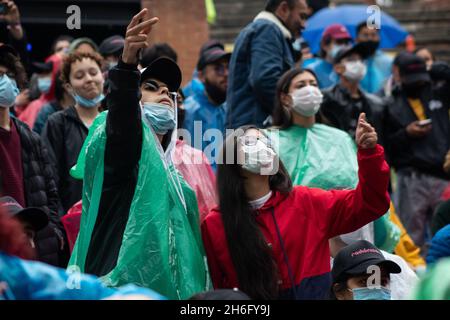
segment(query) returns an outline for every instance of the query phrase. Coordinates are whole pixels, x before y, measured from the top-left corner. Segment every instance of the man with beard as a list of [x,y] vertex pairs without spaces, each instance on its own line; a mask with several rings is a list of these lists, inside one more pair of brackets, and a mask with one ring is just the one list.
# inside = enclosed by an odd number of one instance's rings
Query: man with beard
[[[228,69],[231,53],[227,53],[222,45],[219,44],[207,50],[202,51],[197,65],[198,77],[204,86],[204,90],[195,94],[187,99],[184,104],[185,112],[184,128],[190,133],[190,143],[193,147],[204,151],[209,144],[208,141],[211,141],[211,145],[217,144],[217,148],[211,148],[211,152],[204,152],[215,169],[215,154],[214,150],[217,149],[222,141],[218,141],[217,137],[218,131],[224,136],[226,113],[226,98],[228,75]],[[217,139],[212,139],[213,135]],[[217,129],[213,131],[210,129]]]
[[385,124],[386,128],[386,145],[390,163],[397,171],[397,189],[393,198],[398,214],[414,242],[419,246],[423,246],[425,242],[427,225],[435,208],[439,203],[441,194],[449,183],[450,175],[444,171],[444,162],[447,154],[450,149],[450,131],[449,110],[450,102],[447,94],[433,87],[423,59],[410,53],[402,53],[398,62],[400,78],[400,85],[393,90],[392,95],[389,99]]
[[365,63],[367,68],[367,72],[365,77],[361,82],[361,87],[366,91],[370,93],[377,93],[383,86],[391,74],[393,59],[385,53],[378,49],[379,48],[380,40],[379,29],[367,27],[366,20],[357,26],[357,35],[355,41],[355,43],[361,44],[364,48]]

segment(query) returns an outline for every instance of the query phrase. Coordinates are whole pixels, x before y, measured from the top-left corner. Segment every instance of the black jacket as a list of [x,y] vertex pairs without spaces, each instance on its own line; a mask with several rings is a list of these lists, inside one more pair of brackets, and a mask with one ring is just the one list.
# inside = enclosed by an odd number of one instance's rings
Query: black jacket
[[37,233],[35,241],[39,260],[46,263],[57,266],[65,267],[68,260],[68,248],[65,233],[57,212],[59,201],[57,189],[53,176],[53,172],[49,160],[47,150],[41,141],[40,136],[31,131],[27,125],[12,117],[13,122],[17,129],[20,137],[22,151],[21,155],[22,157],[25,199],[27,207],[39,207],[45,210],[49,217],[50,221],[49,225]]
[[378,136],[378,143],[384,145],[384,138],[383,134],[384,128],[384,115],[385,105],[382,99],[376,95],[370,94],[360,90],[361,96],[360,105],[360,109],[356,108],[348,90],[340,84],[338,84],[330,88],[323,90],[323,102],[318,117],[318,121],[332,126],[347,132],[354,138],[358,117],[361,112],[365,112],[369,123],[376,129]]
[[85,272],[101,276],[110,272],[116,265],[120,248],[137,182],[142,142],[142,130],[140,100],[140,74],[136,66],[124,64],[121,60],[118,65],[109,72],[109,85],[107,99],[108,112],[106,128],[107,139],[105,148],[104,165],[104,177],[97,219],[92,234],[90,243],[85,262]]
[[82,199],[82,181],[74,179],[70,175],[70,170],[77,161],[79,153],[86,138],[88,133],[88,129],[79,118],[74,106],[67,109],[54,113],[49,118],[43,130],[42,135],[43,140],[49,151],[50,159],[55,172],[55,177],[63,210],[62,214],[64,214],[77,202]]
[[387,146],[386,150],[390,164],[396,169],[409,168],[414,168],[422,172],[446,179],[450,176],[444,172],[443,165],[446,154],[450,149],[450,127],[449,112],[450,100],[447,95],[428,86],[422,91],[421,100],[428,118],[432,120],[432,131],[425,137],[417,138],[409,137],[406,132],[406,127],[411,123],[418,120],[405,95],[400,88],[394,90],[391,97],[387,100],[386,121],[386,136]]

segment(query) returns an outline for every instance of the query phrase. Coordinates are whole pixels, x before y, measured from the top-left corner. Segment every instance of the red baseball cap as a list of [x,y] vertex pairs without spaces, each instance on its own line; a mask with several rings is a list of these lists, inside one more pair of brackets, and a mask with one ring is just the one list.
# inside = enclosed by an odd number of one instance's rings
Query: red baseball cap
[[323,33],[322,38],[323,39],[329,38],[336,39],[352,39],[351,35],[350,34],[344,25],[340,24],[333,24],[326,28]]

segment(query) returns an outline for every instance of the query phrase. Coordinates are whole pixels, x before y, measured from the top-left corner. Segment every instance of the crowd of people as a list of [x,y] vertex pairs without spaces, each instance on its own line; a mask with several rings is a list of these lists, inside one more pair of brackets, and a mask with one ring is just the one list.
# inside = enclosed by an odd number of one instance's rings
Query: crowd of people
[[[305,47],[295,47],[309,16],[315,11],[306,0],[268,0],[261,12],[239,34],[230,53],[220,41],[210,40],[200,48],[195,72],[184,88],[176,51],[167,43],[153,43],[152,29],[159,18],[149,18],[147,8],[134,15],[123,35],[111,35],[98,45],[91,39],[61,35],[55,40],[45,61],[34,61],[26,47],[27,41],[17,5],[12,0],[2,0],[8,9],[4,17],[9,37],[0,43],[0,299],[272,299],[369,300],[450,299],[450,65],[436,60],[428,47],[388,54],[379,49],[380,33],[361,20],[354,39],[345,26],[331,22],[322,35],[319,55],[311,57]],[[438,277],[439,288],[432,287]]]

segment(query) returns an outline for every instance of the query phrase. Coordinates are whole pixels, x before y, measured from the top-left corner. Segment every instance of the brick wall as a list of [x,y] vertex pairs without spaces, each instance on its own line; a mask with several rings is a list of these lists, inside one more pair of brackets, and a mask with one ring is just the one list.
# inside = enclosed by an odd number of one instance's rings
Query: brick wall
[[208,40],[209,36],[209,28],[206,19],[206,14],[204,0],[191,0],[187,1],[181,0],[142,0],[142,7],[148,8],[152,16],[157,16],[160,20],[153,31],[153,36],[154,42],[167,42],[175,49],[178,55],[178,62],[183,72],[183,84],[186,84],[190,79],[197,63],[199,50],[202,44]]

